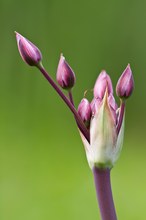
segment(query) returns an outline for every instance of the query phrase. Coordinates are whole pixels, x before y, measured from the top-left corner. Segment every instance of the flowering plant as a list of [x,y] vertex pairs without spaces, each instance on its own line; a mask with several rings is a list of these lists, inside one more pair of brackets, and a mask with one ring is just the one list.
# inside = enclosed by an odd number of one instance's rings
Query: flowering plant
[[[133,93],[134,83],[132,72],[129,63],[124,71],[118,81],[116,88],[117,95],[120,99],[120,106],[118,107],[113,95],[113,89],[112,82],[108,74],[103,70],[98,77],[95,83],[93,91],[93,99],[91,103],[84,97],[80,103],[77,110],[75,108],[72,93],[72,89],[76,80],[75,75],[72,69],[66,61],[63,55],[61,55],[57,70],[56,78],[59,85],[59,87],[54,81],[42,65],[42,56],[40,50],[35,45],[18,33],[16,33],[17,45],[22,58],[29,66],[36,66],[67,105],[73,114],[77,124],[81,138],[83,142],[88,162],[91,169],[93,171],[97,195],[102,220],[117,220],[112,194],[110,180],[110,172],[120,154],[122,146],[124,133],[125,107],[127,98]],[[60,87],[68,91],[68,97],[63,93]]]

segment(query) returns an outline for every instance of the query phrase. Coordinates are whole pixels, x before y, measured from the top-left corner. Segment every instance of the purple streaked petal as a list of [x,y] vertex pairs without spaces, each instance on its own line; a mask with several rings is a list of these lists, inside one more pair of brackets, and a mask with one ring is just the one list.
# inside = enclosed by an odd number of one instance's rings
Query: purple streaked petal
[[134,81],[132,72],[130,66],[130,64],[128,64],[128,65],[122,74],[117,83],[116,90],[117,96],[119,96],[121,98],[127,98],[132,94],[134,87]]
[[109,76],[106,72],[106,71],[103,70],[99,75],[95,83],[94,90],[94,97],[97,98],[103,99],[103,98],[107,87],[108,95],[110,94],[113,94],[113,89],[111,80]]
[[70,89],[74,86],[76,78],[75,79],[75,75],[72,69],[66,61],[63,55],[61,55],[58,66],[57,71],[56,78],[59,85],[64,89]]
[[28,65],[33,66],[38,66],[38,65],[42,59],[42,56],[40,51],[34,44],[18,33],[16,31],[16,38],[19,52],[22,58]]
[[118,106],[113,95],[111,93],[108,97],[108,102],[111,107],[115,110],[117,110]]
[[88,127],[90,123],[91,115],[91,109],[89,101],[85,98],[83,98],[80,103],[78,107],[78,113],[83,121],[87,126]]
[[118,107],[114,97],[111,93],[108,97],[108,103],[111,110],[112,115],[116,126],[117,123],[117,116],[116,111]]
[[102,102],[102,100],[98,98],[93,98],[93,99],[90,104],[92,112],[93,117],[99,109]]

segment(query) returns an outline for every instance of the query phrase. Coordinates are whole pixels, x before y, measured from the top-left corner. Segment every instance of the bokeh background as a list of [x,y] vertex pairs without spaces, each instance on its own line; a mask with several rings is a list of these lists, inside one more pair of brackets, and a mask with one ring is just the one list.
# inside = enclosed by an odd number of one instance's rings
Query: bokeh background
[[[0,152],[0,220],[43,220],[54,219],[77,220],[100,219],[95,193],[92,174],[87,163],[84,150],[72,115],[67,108],[37,69],[27,66],[21,59],[18,52],[15,39],[14,31],[18,31],[36,44],[43,53],[43,63],[54,79],[60,54],[62,52],[76,74],[77,80],[73,91],[76,107],[82,98],[85,90],[93,88],[96,78],[102,69],[106,69],[112,78],[114,87],[121,73],[130,62],[135,81],[135,91],[127,103],[125,138],[121,157],[112,171],[112,179],[113,193],[119,220],[146,220],[145,208],[146,200],[146,137],[145,133],[146,125],[146,22],[146,0],[120,1],[115,0],[109,1],[92,0],[88,1],[78,0],[43,0],[39,1],[29,0],[22,1],[14,0],[0,0],[0,25],[1,29],[0,40],[0,68]],[[91,99],[91,92],[86,95]]]

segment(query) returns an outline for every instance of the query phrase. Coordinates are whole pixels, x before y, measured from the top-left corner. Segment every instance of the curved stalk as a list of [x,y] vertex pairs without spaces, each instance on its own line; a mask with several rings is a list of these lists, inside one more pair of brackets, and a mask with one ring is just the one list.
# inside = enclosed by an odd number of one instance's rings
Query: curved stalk
[[78,125],[80,125],[79,128],[89,143],[90,143],[90,137],[88,129],[87,129],[82,120],[78,114],[75,108],[68,98],[67,98],[56,84],[47,72],[42,65],[43,64],[40,64],[37,66],[38,68],[47,80],[56,91],[63,100],[67,105],[70,109],[74,115],[76,119]]
[[[74,102],[71,90],[68,92],[69,99],[73,106],[74,106]],[[75,116],[74,117],[76,121],[76,123],[80,131],[81,131],[81,129],[80,125],[77,120]]]
[[70,101],[74,107],[74,103],[73,96],[71,90],[70,90],[68,94],[69,96]]

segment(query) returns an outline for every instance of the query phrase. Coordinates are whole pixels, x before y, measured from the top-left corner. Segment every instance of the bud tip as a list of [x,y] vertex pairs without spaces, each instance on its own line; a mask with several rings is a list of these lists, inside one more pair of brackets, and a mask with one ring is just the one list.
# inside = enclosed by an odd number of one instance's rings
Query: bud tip
[[28,65],[33,66],[38,66],[42,59],[42,56],[40,50],[32,43],[20,34],[19,33],[15,31],[17,44],[18,45],[18,49],[20,54],[22,58]]
[[94,97],[96,98],[103,99],[106,89],[107,87],[108,93],[109,94],[113,93],[113,89],[111,80],[109,76],[104,69],[99,75],[95,83],[94,90]]
[[67,89],[67,90],[72,88],[74,86],[75,82],[76,78],[75,80],[75,75],[72,69],[66,61],[65,58],[62,53],[61,53],[59,62],[57,70],[56,78],[58,83],[63,89]]
[[132,71],[129,63],[126,68],[120,77],[117,83],[116,89],[117,97],[118,95],[121,99],[125,99],[129,97],[129,95],[130,97],[132,93],[134,88],[134,81]]

